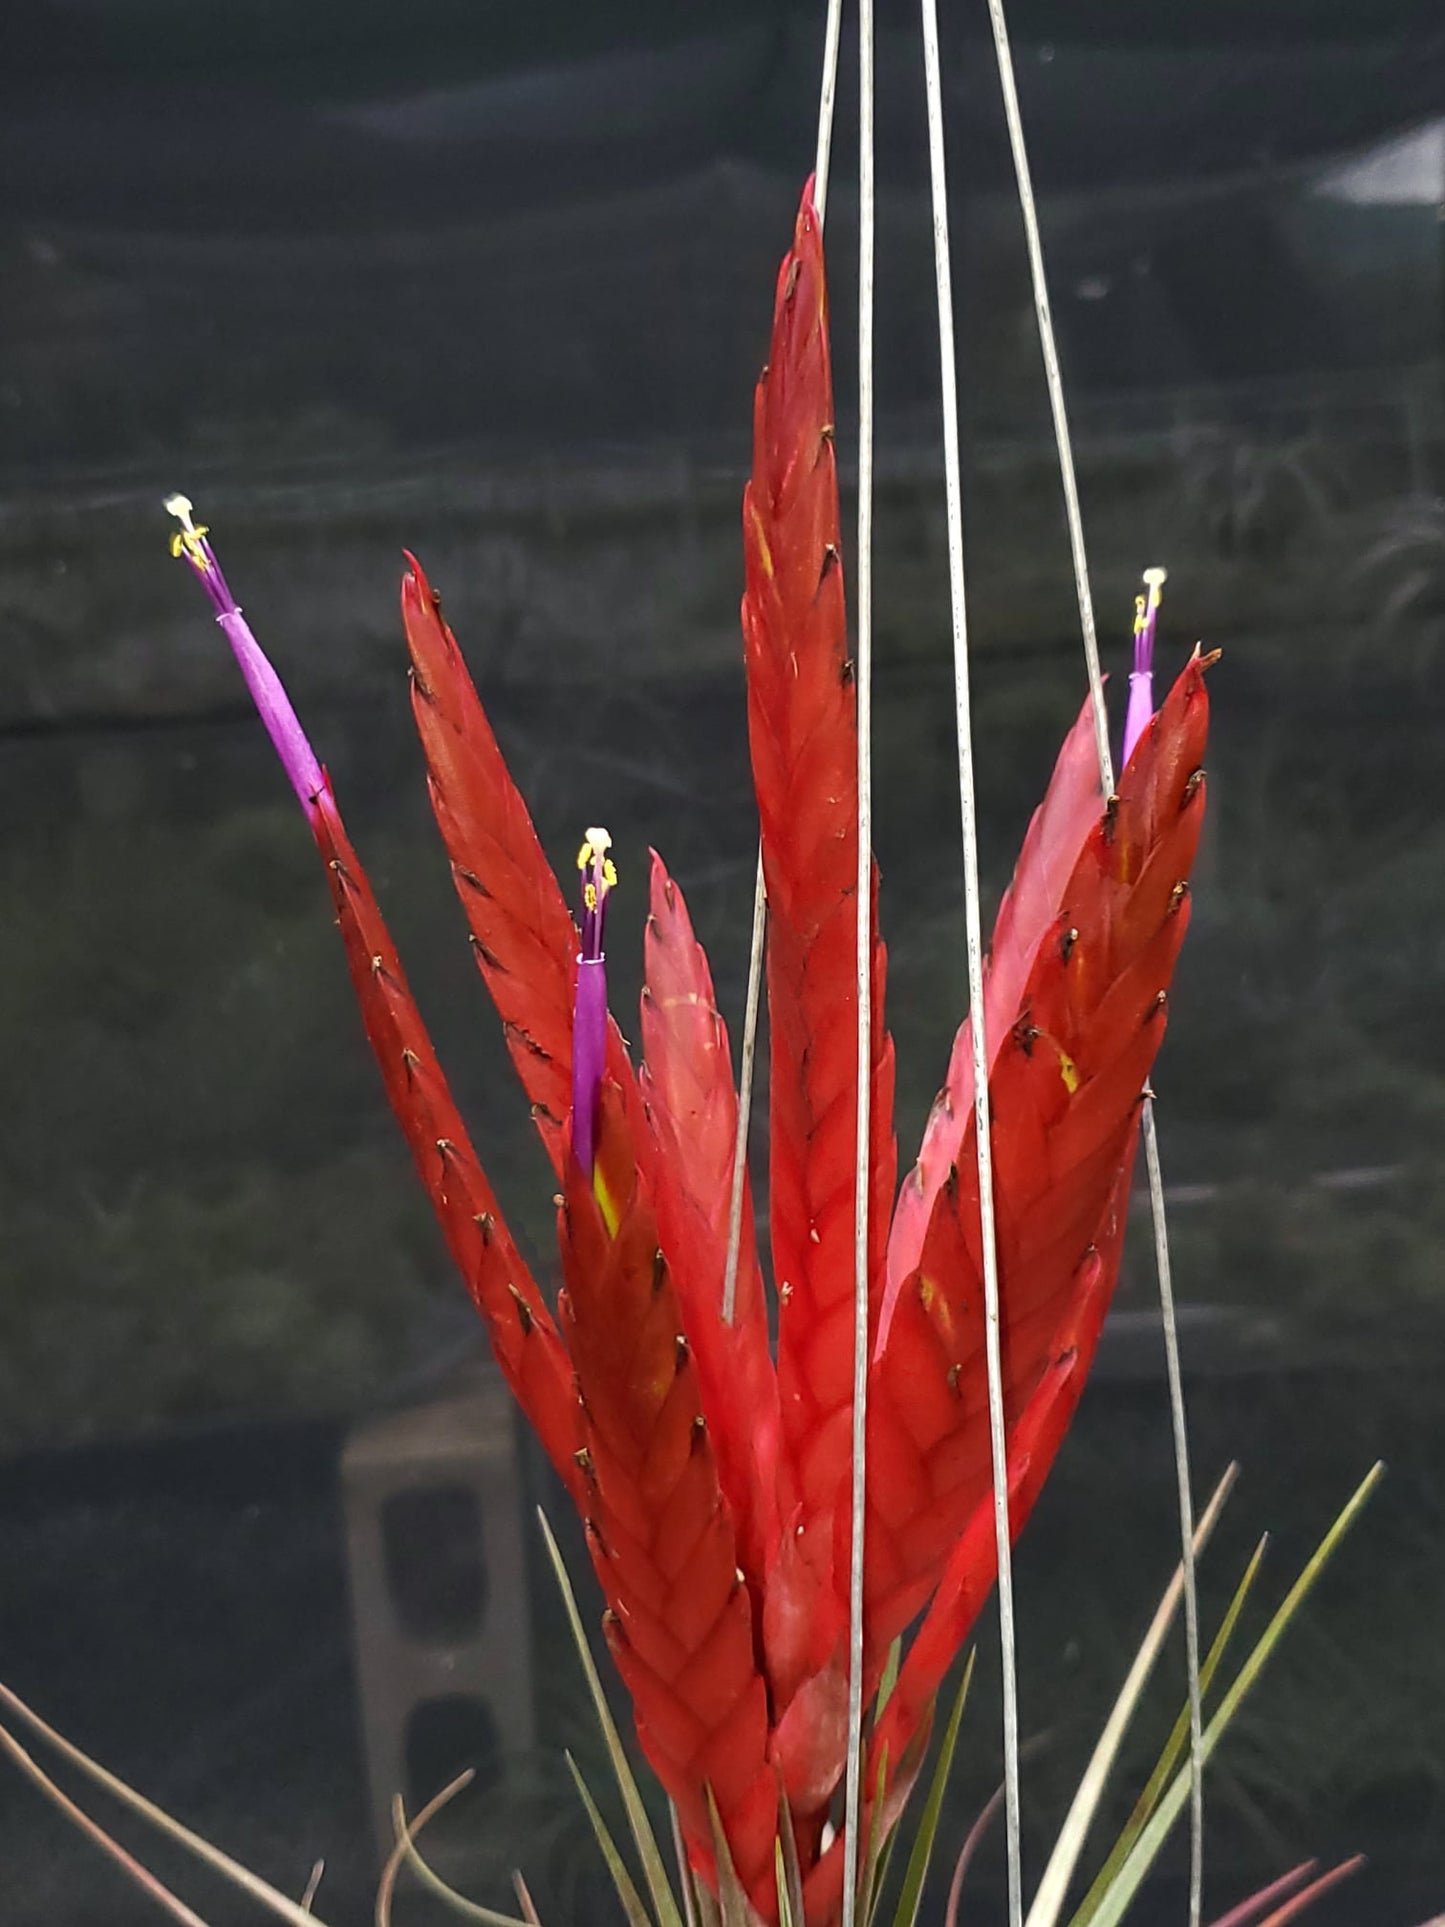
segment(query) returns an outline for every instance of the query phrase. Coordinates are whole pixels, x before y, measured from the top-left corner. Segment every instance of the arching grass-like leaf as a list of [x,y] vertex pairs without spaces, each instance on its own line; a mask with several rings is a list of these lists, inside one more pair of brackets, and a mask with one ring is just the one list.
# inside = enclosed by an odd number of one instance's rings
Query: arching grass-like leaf
[[455,1915],[478,1923],[478,1927],[527,1927],[527,1923],[468,1899],[445,1882],[423,1858],[415,1843],[420,1830],[473,1781],[474,1770],[467,1769],[420,1809],[414,1821],[408,1824],[402,1799],[396,1795],[391,1806],[396,1843],[384,1869],[377,1896],[376,1913],[377,1927],[388,1927],[395,1883],[403,1864],[409,1866],[418,1877]]
[[565,1755],[566,1763],[582,1799],[630,1927],[651,1927],[647,1911],[602,1815],[572,1754],[568,1751]]
[[915,1927],[937,1834],[945,1792],[951,1770],[963,1713],[972,1679],[977,1649],[970,1651],[963,1670],[959,1686],[941,1742],[928,1792],[915,1834],[893,1918],[893,1927]]
[[[1185,1574],[1181,1563],[1167,1587],[1108,1718],[1076,1792],[1028,1914],[1026,1927],[1055,1927],[1067,1897],[1068,1888],[1104,1790],[1148,1680],[1175,1619],[1184,1590]],[[1228,1465],[1192,1535],[1196,1558],[1208,1542],[1238,1475],[1238,1464]]]
[[[1383,1464],[1377,1462],[1345,1505],[1245,1661],[1207,1725],[1203,1738],[1203,1759],[1208,1760],[1286,1630],[1383,1475]],[[1177,1772],[1092,1913],[1093,1927],[1118,1927],[1188,1798],[1188,1771]],[[1070,1927],[1081,1927],[1077,1915]]]
[[179,1821],[99,1763],[32,1710],[12,1689],[0,1682],[0,1707],[20,1719],[52,1748],[111,1795],[222,1876],[259,1905],[296,1927],[318,1927],[316,1917]]
[[[1087,1927],[1167,1786],[1188,1741],[1188,1706],[1180,1713],[1140,1797],[1099,1872],[1072,1918],[1071,1927]],[[1260,1568],[1268,1541],[1266,1535],[1259,1540],[1199,1672],[1201,1697],[1207,1694]]]
[[682,1916],[668,1880],[663,1859],[601,1682],[563,1557],[547,1518],[539,1506],[538,1515],[549,1558],[561,1592],[567,1616],[643,1870],[658,1927],[683,1927]]

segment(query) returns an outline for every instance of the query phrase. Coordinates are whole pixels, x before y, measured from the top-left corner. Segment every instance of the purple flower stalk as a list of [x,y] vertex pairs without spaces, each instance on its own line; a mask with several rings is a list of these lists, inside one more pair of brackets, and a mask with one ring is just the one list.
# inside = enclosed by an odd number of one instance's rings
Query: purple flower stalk
[[309,819],[313,817],[325,782],[323,772],[276,672],[261,649],[230,590],[208,539],[208,527],[194,523],[192,502],[180,493],[167,498],[165,507],[182,525],[171,537],[172,555],[187,562],[206,592],[287,775]]
[[1146,569],[1142,575],[1147,592],[1136,597],[1136,611],[1134,627],[1134,660],[1131,674],[1123,746],[1123,761],[1127,765],[1134,748],[1154,714],[1152,673],[1158,614],[1167,570],[1157,566]]
[[582,876],[581,905],[581,944],[574,1010],[572,1079],[572,1152],[581,1170],[591,1177],[594,1163],[597,1106],[605,1062],[607,1006],[604,936],[607,899],[616,882],[616,872],[608,853],[612,841],[605,827],[589,827],[576,860]]

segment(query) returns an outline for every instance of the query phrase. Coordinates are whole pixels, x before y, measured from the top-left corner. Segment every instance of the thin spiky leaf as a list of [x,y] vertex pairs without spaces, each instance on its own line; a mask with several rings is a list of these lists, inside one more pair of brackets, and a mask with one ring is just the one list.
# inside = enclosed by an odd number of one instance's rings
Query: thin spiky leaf
[[682,1927],[681,1918],[670,1889],[662,1856],[608,1702],[591,1650],[566,1565],[545,1513],[539,1506],[537,1513],[549,1560],[562,1597],[574,1645],[582,1665],[589,1692],[657,1918],[658,1927]]
[[519,1869],[514,1869],[512,1876],[513,1887],[518,1899],[518,1903],[528,1927],[544,1927],[525,1878]]
[[940,1746],[928,1792],[915,1834],[893,1918],[893,1927],[916,1927],[941,1815],[943,1803],[976,1658],[976,1650],[969,1653]]
[[[1336,1549],[1357,1518],[1383,1474],[1383,1464],[1377,1463],[1352,1495],[1281,1604],[1225,1694],[1204,1732],[1202,1757],[1206,1762],[1231,1724],[1236,1712]],[[1117,1927],[1184,1806],[1190,1789],[1188,1769],[1177,1773],[1092,1917],[1094,1927]]]
[[449,1911],[464,1919],[475,1921],[479,1927],[539,1927],[524,1907],[522,1920],[474,1901],[463,1895],[446,1882],[426,1860],[416,1844],[416,1825],[407,1822],[400,1796],[393,1800],[393,1826],[407,1866]]
[[4,1725],[0,1723],[0,1749],[61,1815],[117,1865],[129,1881],[183,1927],[206,1927],[206,1923],[157,1876],[124,1848],[108,1831],[55,1783]]
[[858,1902],[854,1917],[867,1925],[872,1919],[883,1870],[883,1859],[892,1837],[892,1830],[885,1825],[885,1801],[888,1779],[888,1761],[886,1748],[877,1761],[870,1800],[865,1793],[860,1800],[862,1812],[867,1814],[868,1829],[863,1851],[858,1862]]
[[[1054,1927],[1063,1909],[1069,1887],[1108,1780],[1156,1662],[1174,1622],[1184,1591],[1184,1572],[1182,1564],[1175,1571],[1139,1647],[1075,1793],[1027,1915],[1025,1927]],[[1195,1527],[1193,1552],[1197,1558],[1208,1542],[1239,1472],[1237,1464],[1230,1464]]]
[[[1306,1861],[1235,1906],[1213,1923],[1211,1927],[1287,1927],[1336,1886],[1352,1876],[1367,1864],[1364,1854],[1357,1854],[1331,1868],[1301,1888],[1299,1884],[1313,1872],[1318,1863],[1314,1860]],[[1441,1920],[1424,1923],[1424,1927],[1441,1927]]]
[[[1167,1786],[1187,1746],[1189,1731],[1189,1710],[1187,1704],[1179,1714],[1145,1786],[1106,1859],[1072,1918],[1071,1927],[1087,1927]],[[1260,1539],[1236,1588],[1199,1672],[1201,1701],[1209,1691],[1259,1571],[1268,1541],[1267,1536]]]
[[875,1722],[882,1717],[896,1683],[902,1656],[902,1640],[901,1636],[892,1643],[885,1658],[874,1701],[873,1716]]
[[697,1879],[695,1883],[695,1895],[699,1920],[699,1927],[722,1927],[721,1909],[715,1896],[703,1880]]
[[685,1927],[701,1927],[696,1891],[696,1879],[689,1864],[676,1804],[669,1799],[669,1818],[679,1883]]
[[99,1762],[44,1719],[9,1686],[0,1681],[0,1707],[26,1725],[65,1760],[115,1799],[246,1895],[248,1899],[294,1927],[318,1927],[315,1915],[305,1913],[289,1895],[282,1893],[200,1835],[190,1829]]
[[775,1840],[775,1875],[777,1894],[779,1927],[794,1927],[799,1917],[793,1905],[788,1880],[781,1838]]
[[802,1923],[805,1919],[805,1909],[802,1873],[792,1815],[786,1799],[780,1787],[778,1821],[778,1841],[790,1905],[795,1922]]
[[704,1789],[706,1810],[711,1832],[716,1869],[718,1898],[722,1927],[756,1927],[757,1917],[734,1864],[728,1835],[724,1827],[717,1803],[709,1786]]
[[653,1927],[639,1893],[603,1817],[571,1752],[567,1750],[563,1756],[583,1802],[619,1899],[631,1927]]
[[[391,1927],[393,1899],[402,1867],[410,1861],[421,1862],[414,1840],[446,1806],[473,1782],[475,1769],[467,1768],[424,1803],[408,1826],[404,1803],[399,1793],[392,1798],[392,1815],[395,1843],[383,1866],[378,1884],[374,1908],[375,1927]],[[452,1897],[452,1891],[427,1869],[427,1876],[444,1896]]]
[[[931,1701],[916,1722],[895,1768],[886,1744],[876,1749],[865,1763],[867,1797],[860,1819],[872,1835],[876,1812],[878,1836],[887,1839],[893,1835],[926,1759],[931,1736],[932,1705]],[[805,1872],[804,1889],[808,1920],[831,1923],[839,1917],[845,1868],[844,1837],[840,1831]]]
[[1326,1894],[1361,1870],[1367,1863],[1364,1854],[1356,1854],[1320,1875],[1303,1890],[1289,1899],[1259,1922],[1258,1927],[1287,1927],[1301,1916]]
[[1312,1858],[1300,1863],[1241,1902],[1211,1923],[1211,1927],[1258,1927],[1259,1917],[1278,1902],[1297,1891],[1316,1871],[1319,1860]]

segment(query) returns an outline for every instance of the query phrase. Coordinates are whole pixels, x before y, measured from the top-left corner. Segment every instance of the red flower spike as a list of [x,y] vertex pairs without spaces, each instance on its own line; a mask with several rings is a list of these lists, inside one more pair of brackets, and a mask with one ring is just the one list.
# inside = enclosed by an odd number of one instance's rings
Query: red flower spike
[[[999,1040],[990,1077],[1006,1422],[1015,1423],[1047,1370],[1085,1252],[1105,1248],[1121,1172],[1133,1168],[1138,1104],[1167,1024],[1165,993],[1189,917],[1187,885],[1202,816],[1204,786],[1195,776],[1208,721],[1201,662],[1196,656],[1173,688],[1156,734],[1146,737],[1117,797],[1086,837]],[[918,1265],[900,1287],[871,1374],[869,1504],[865,1557],[867,1678],[874,1678],[889,1644],[932,1594],[953,1540],[992,1488],[986,1395],[975,1127],[971,1114],[952,1174],[936,1193]],[[1111,1265],[1099,1286],[1106,1305],[1116,1276]]]
[[550,1313],[507,1228],[454,1103],[367,878],[355,855],[327,781],[316,799],[311,823],[326,869],[356,995],[389,1098],[457,1264],[486,1325],[495,1356],[518,1401],[568,1487],[578,1491],[577,1451],[579,1436],[572,1369]]
[[[1121,1254],[1134,1152],[1132,1139],[1094,1246],[1085,1252],[1072,1279],[1064,1316],[1056,1327],[1042,1373],[1010,1434],[1008,1463],[1011,1536],[1016,1538],[1043,1486],[1073,1416],[1101,1335]],[[906,1654],[893,1695],[870,1740],[868,1785],[874,1785],[884,1749],[892,1759],[902,1757],[912,1736],[928,1716],[936,1692],[989,1595],[998,1572],[992,1489],[979,1499],[951,1551],[929,1608]]]
[[[436,593],[410,553],[400,601],[412,667],[413,709],[428,767],[431,799],[473,940],[474,955],[503,1023],[506,1041],[554,1170],[561,1177],[561,1132],[571,1104],[571,1046],[578,940],[570,909],[537,837],[529,812],[509,772]],[[628,1087],[634,1078],[617,1026],[610,1025],[607,1073]]]
[[[854,1037],[857,852],[856,698],[847,650],[821,233],[810,198],[805,197],[778,281],[770,360],[755,393],[753,474],[744,498],[746,590],[742,605],[750,737],[769,910],[767,978],[771,1048],[769,1213],[774,1272],[780,1298],[778,1364],[782,1435],[800,1497],[795,1530],[802,1562],[787,1562],[796,1604],[782,1617],[811,1625],[819,1644],[834,1649],[845,1632],[847,1575],[833,1572],[833,1519],[846,1494],[850,1466],[857,1069]],[[892,1047],[882,1024],[885,952],[875,940],[873,965],[872,1134],[870,1185],[871,1274],[880,1282],[895,1180]],[[775,1684],[784,1700],[798,1654],[775,1654]]]
[[[1003,1037],[1015,1018],[1025,981],[1042,938],[1057,916],[1063,890],[1087,835],[1103,809],[1091,702],[1087,698],[1059,754],[1044,800],[1032,817],[1011,883],[1000,905],[986,966],[985,1010],[990,1069]],[[965,1018],[954,1039],[945,1083],[930,1113],[917,1163],[901,1189],[894,1214],[888,1249],[888,1286],[883,1317],[906,1276],[916,1265],[934,1199],[958,1153],[973,1112],[974,1092],[971,1018]]]
[[666,1165],[679,1175],[671,1200],[663,1199],[664,1244],[695,1255],[678,1279],[686,1329],[696,1355],[724,1488],[738,1525],[741,1563],[753,1584],[760,1583],[775,1554],[779,1533],[778,1402],[749,1192],[745,1189],[734,1322],[726,1325],[718,1316],[724,1276],[738,1110],[726,1027],[717,1009],[709,965],[693,931],[683,894],[653,851],[649,914],[645,928],[641,1036],[645,1060],[638,1080]]
[[[434,596],[414,563],[401,596],[433,803],[482,969],[563,1192],[559,1228],[565,1286],[555,1322],[509,1235],[447,1088],[376,904],[279,680],[235,607],[202,528],[183,520],[180,547],[219,611],[324,855],[356,992],[390,1100],[507,1378],[578,1504],[608,1605],[605,1635],[632,1696],[642,1745],[677,1807],[691,1864],[718,1891],[714,1800],[728,1856],[763,1926],[777,1919],[773,1847],[783,1798],[805,1882],[806,1927],[835,1927],[845,1857],[822,1837],[845,1764],[855,1182],[856,709],[846,646],[822,253],[816,217],[806,194],[778,285],[770,364],[756,390],[754,467],[744,504],[748,721],[769,906],[771,1236],[780,1325],[775,1369],[747,1199],[734,1323],[721,1310],[737,1114],[726,1031],[682,894],[653,857],[641,1031],[646,1067],[635,1075],[596,975],[574,1051],[578,933]],[[1116,1281],[1142,1095],[1167,1024],[1167,990],[1189,917],[1188,881],[1204,807],[1205,661],[1196,655],[1133,747],[1114,799],[1100,796],[1087,709],[1068,736],[1000,911],[986,985],[1010,1515],[1017,1532],[1041,1489],[1076,1407]],[[864,1575],[865,1697],[872,1697],[890,1640],[918,1622],[863,1770],[882,1827],[895,1820],[925,1751],[935,1692],[996,1580],[971,1050],[966,1023],[893,1220],[892,1047],[883,1025],[886,954],[874,935],[869,1197],[871,1349]],[[586,1167],[572,1157],[575,1056]]]
[[768,1761],[767,1687],[756,1663],[753,1602],[739,1565],[733,1522],[720,1488],[709,1427],[648,1184],[639,1169],[617,1086],[604,1084],[598,1111],[596,1172],[619,1210],[615,1230],[608,1229],[588,1178],[571,1162],[558,1228],[565,1279],[562,1324],[576,1372],[584,1439],[582,1503],[593,1562],[610,1608],[609,1644],[632,1694],[643,1748],[677,1807],[693,1864],[715,1871],[704,1789],[711,1786],[742,1882],[768,1912],[776,1818],[776,1777]]

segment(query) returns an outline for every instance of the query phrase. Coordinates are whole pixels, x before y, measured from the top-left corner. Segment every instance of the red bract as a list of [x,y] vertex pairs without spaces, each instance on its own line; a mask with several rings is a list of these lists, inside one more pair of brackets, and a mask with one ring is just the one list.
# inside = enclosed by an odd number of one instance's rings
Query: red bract
[[[770,360],[756,391],[754,467],[744,504],[748,718],[768,901],[771,1270],[779,1307],[775,1360],[747,1200],[734,1320],[721,1314],[737,1111],[726,1031],[680,889],[653,858],[641,1022],[644,1067],[635,1073],[615,1023],[589,1049],[603,1062],[589,1169],[572,1154],[572,1032],[578,934],[434,595],[414,561],[401,590],[416,712],[438,821],[481,968],[558,1183],[563,1290],[554,1313],[521,1259],[470,1145],[325,779],[309,801],[365,1021],[391,1100],[507,1379],[579,1508],[606,1603],[605,1636],[633,1698],[640,1742],[677,1808],[693,1867],[717,1889],[711,1798],[742,1888],[760,1917],[776,1920],[774,1844],[785,1800],[804,1875],[809,1927],[828,1927],[841,1907],[842,1853],[824,1830],[845,1769],[855,1213],[857,772],[855,695],[847,650],[823,263],[818,220],[806,196],[778,283]],[[1189,917],[1188,881],[1204,804],[1205,663],[1196,655],[1142,735],[1111,799],[1100,795],[1087,713],[1069,734],[998,917],[986,994],[1011,1509],[1016,1531],[1036,1497],[1076,1407],[1117,1275],[1141,1099],[1166,1023],[1166,991]],[[895,1201],[892,1046],[883,1026],[885,958],[874,937],[870,1169],[870,1381],[864,1575],[866,1693],[874,1692],[890,1643],[918,1621],[889,1704],[871,1734],[863,1784],[892,1820],[916,1770],[938,1686],[994,1584],[995,1564],[970,1034],[961,1030],[914,1169]]]

